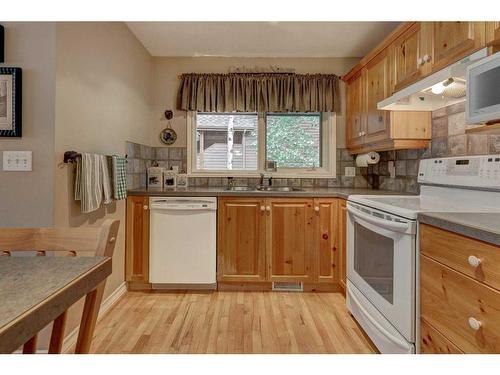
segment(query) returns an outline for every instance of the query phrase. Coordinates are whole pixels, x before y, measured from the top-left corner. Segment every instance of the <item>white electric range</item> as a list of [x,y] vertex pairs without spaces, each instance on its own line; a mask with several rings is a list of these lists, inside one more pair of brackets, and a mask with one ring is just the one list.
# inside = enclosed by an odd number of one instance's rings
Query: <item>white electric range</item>
[[418,181],[421,185],[421,192],[419,196],[387,195],[353,195],[348,197],[347,260],[347,307],[382,353],[415,353],[418,328],[418,228],[417,217],[419,212],[500,212],[500,155],[459,157],[420,160]]

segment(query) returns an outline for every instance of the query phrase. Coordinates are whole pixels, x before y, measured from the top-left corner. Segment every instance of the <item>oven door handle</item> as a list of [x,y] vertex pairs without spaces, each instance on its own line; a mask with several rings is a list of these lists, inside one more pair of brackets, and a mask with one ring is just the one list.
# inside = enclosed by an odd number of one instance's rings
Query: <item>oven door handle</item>
[[364,213],[358,210],[348,206],[347,208],[348,212],[352,214],[353,216],[358,217],[366,221],[378,226],[391,230],[401,232],[405,232],[409,227],[408,223],[399,223],[377,218],[373,216]]

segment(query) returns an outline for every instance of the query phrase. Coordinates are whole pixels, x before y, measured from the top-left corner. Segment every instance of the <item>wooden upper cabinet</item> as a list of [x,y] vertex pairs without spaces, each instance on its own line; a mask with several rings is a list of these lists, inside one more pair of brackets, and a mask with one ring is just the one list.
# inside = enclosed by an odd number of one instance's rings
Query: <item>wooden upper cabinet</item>
[[497,53],[500,49],[500,21],[495,21],[493,22],[486,22],[485,29],[485,40],[486,44],[489,48],[489,54]]
[[267,218],[266,240],[268,259],[268,281],[298,281],[309,282],[313,281],[314,271],[313,261],[315,245],[314,236],[314,212],[312,199],[297,199],[278,198],[266,200]]
[[314,200],[315,221],[316,225],[315,230],[316,248],[317,254],[315,255],[316,263],[316,282],[334,283],[339,281],[338,248],[337,231],[338,211],[338,199],[319,198]]
[[393,55],[393,61],[394,65],[393,70],[393,84],[394,86],[391,91],[397,91],[420,79],[423,75],[422,64],[419,63],[419,59],[426,53],[422,50],[425,44],[421,29],[421,23],[415,23],[400,36],[397,38],[392,46],[388,48]]
[[389,91],[390,57],[388,51],[384,50],[376,57],[367,64],[366,73],[366,103],[365,107],[366,111],[366,126],[363,132],[365,143],[380,141],[388,138],[390,129],[388,120],[389,112],[377,109],[377,103],[389,96]]
[[364,104],[365,98],[365,76],[364,72],[360,72],[360,74],[350,81],[347,88],[347,122],[346,135],[348,147],[352,147],[357,146],[363,143],[363,133],[365,118]]
[[126,215],[126,277],[126,281],[130,282],[149,283],[149,205],[147,196],[130,196],[127,198]]
[[454,22],[432,22],[433,27],[432,34],[433,43],[432,44],[432,71],[436,71],[441,69],[485,46],[485,22],[467,22],[458,21]]
[[266,277],[265,260],[265,203],[263,199],[253,198],[219,198],[218,227],[218,281],[265,281]]

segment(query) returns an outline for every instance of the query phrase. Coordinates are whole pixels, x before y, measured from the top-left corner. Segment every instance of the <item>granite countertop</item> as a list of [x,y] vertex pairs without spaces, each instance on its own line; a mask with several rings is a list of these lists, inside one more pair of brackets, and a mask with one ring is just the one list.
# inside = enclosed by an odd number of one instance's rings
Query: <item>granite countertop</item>
[[26,257],[12,256],[0,258],[0,353],[11,353],[22,345],[30,338],[82,297],[92,290],[110,274],[112,270],[111,257],[57,257],[53,256],[39,257],[32,256]]
[[496,245],[500,247],[500,212],[496,213],[458,213],[454,212],[440,213],[426,212],[418,214],[418,220],[422,223],[428,224],[436,227],[469,237]]
[[152,189],[143,188],[128,190],[127,194],[133,196],[141,195],[152,196],[231,196],[260,197],[264,196],[281,197],[335,197],[347,199],[351,195],[415,195],[410,193],[404,193],[386,190],[380,190],[360,188],[303,188],[299,191],[290,191],[286,192],[280,191],[260,191],[256,190],[244,191],[233,191],[227,190],[223,187],[188,187],[186,188],[172,188],[166,189],[150,188]]

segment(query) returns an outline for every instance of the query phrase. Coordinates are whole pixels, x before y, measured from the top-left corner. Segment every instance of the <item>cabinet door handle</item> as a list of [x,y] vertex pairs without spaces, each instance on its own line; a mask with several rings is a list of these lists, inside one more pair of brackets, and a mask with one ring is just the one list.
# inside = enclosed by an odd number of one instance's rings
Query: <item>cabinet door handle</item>
[[430,62],[431,60],[431,56],[427,54],[423,56],[423,61],[426,62]]
[[419,59],[418,57],[417,64],[417,65],[421,66],[425,63],[424,59],[420,57]]
[[481,328],[482,322],[472,317],[469,317],[468,321],[470,328],[474,330],[474,331],[478,331]]
[[261,207],[260,205],[260,209],[263,213],[266,209],[266,208],[263,204]]
[[144,205],[143,208],[144,210],[148,210],[148,205]]
[[473,255],[472,255],[468,257],[468,262],[472,267],[476,267],[477,269],[481,263],[481,259],[480,259]]
[[317,213],[318,212],[320,211],[320,207],[319,206],[315,206],[314,209]]
[[270,206],[266,206],[266,211],[269,212],[271,211],[271,207]]

